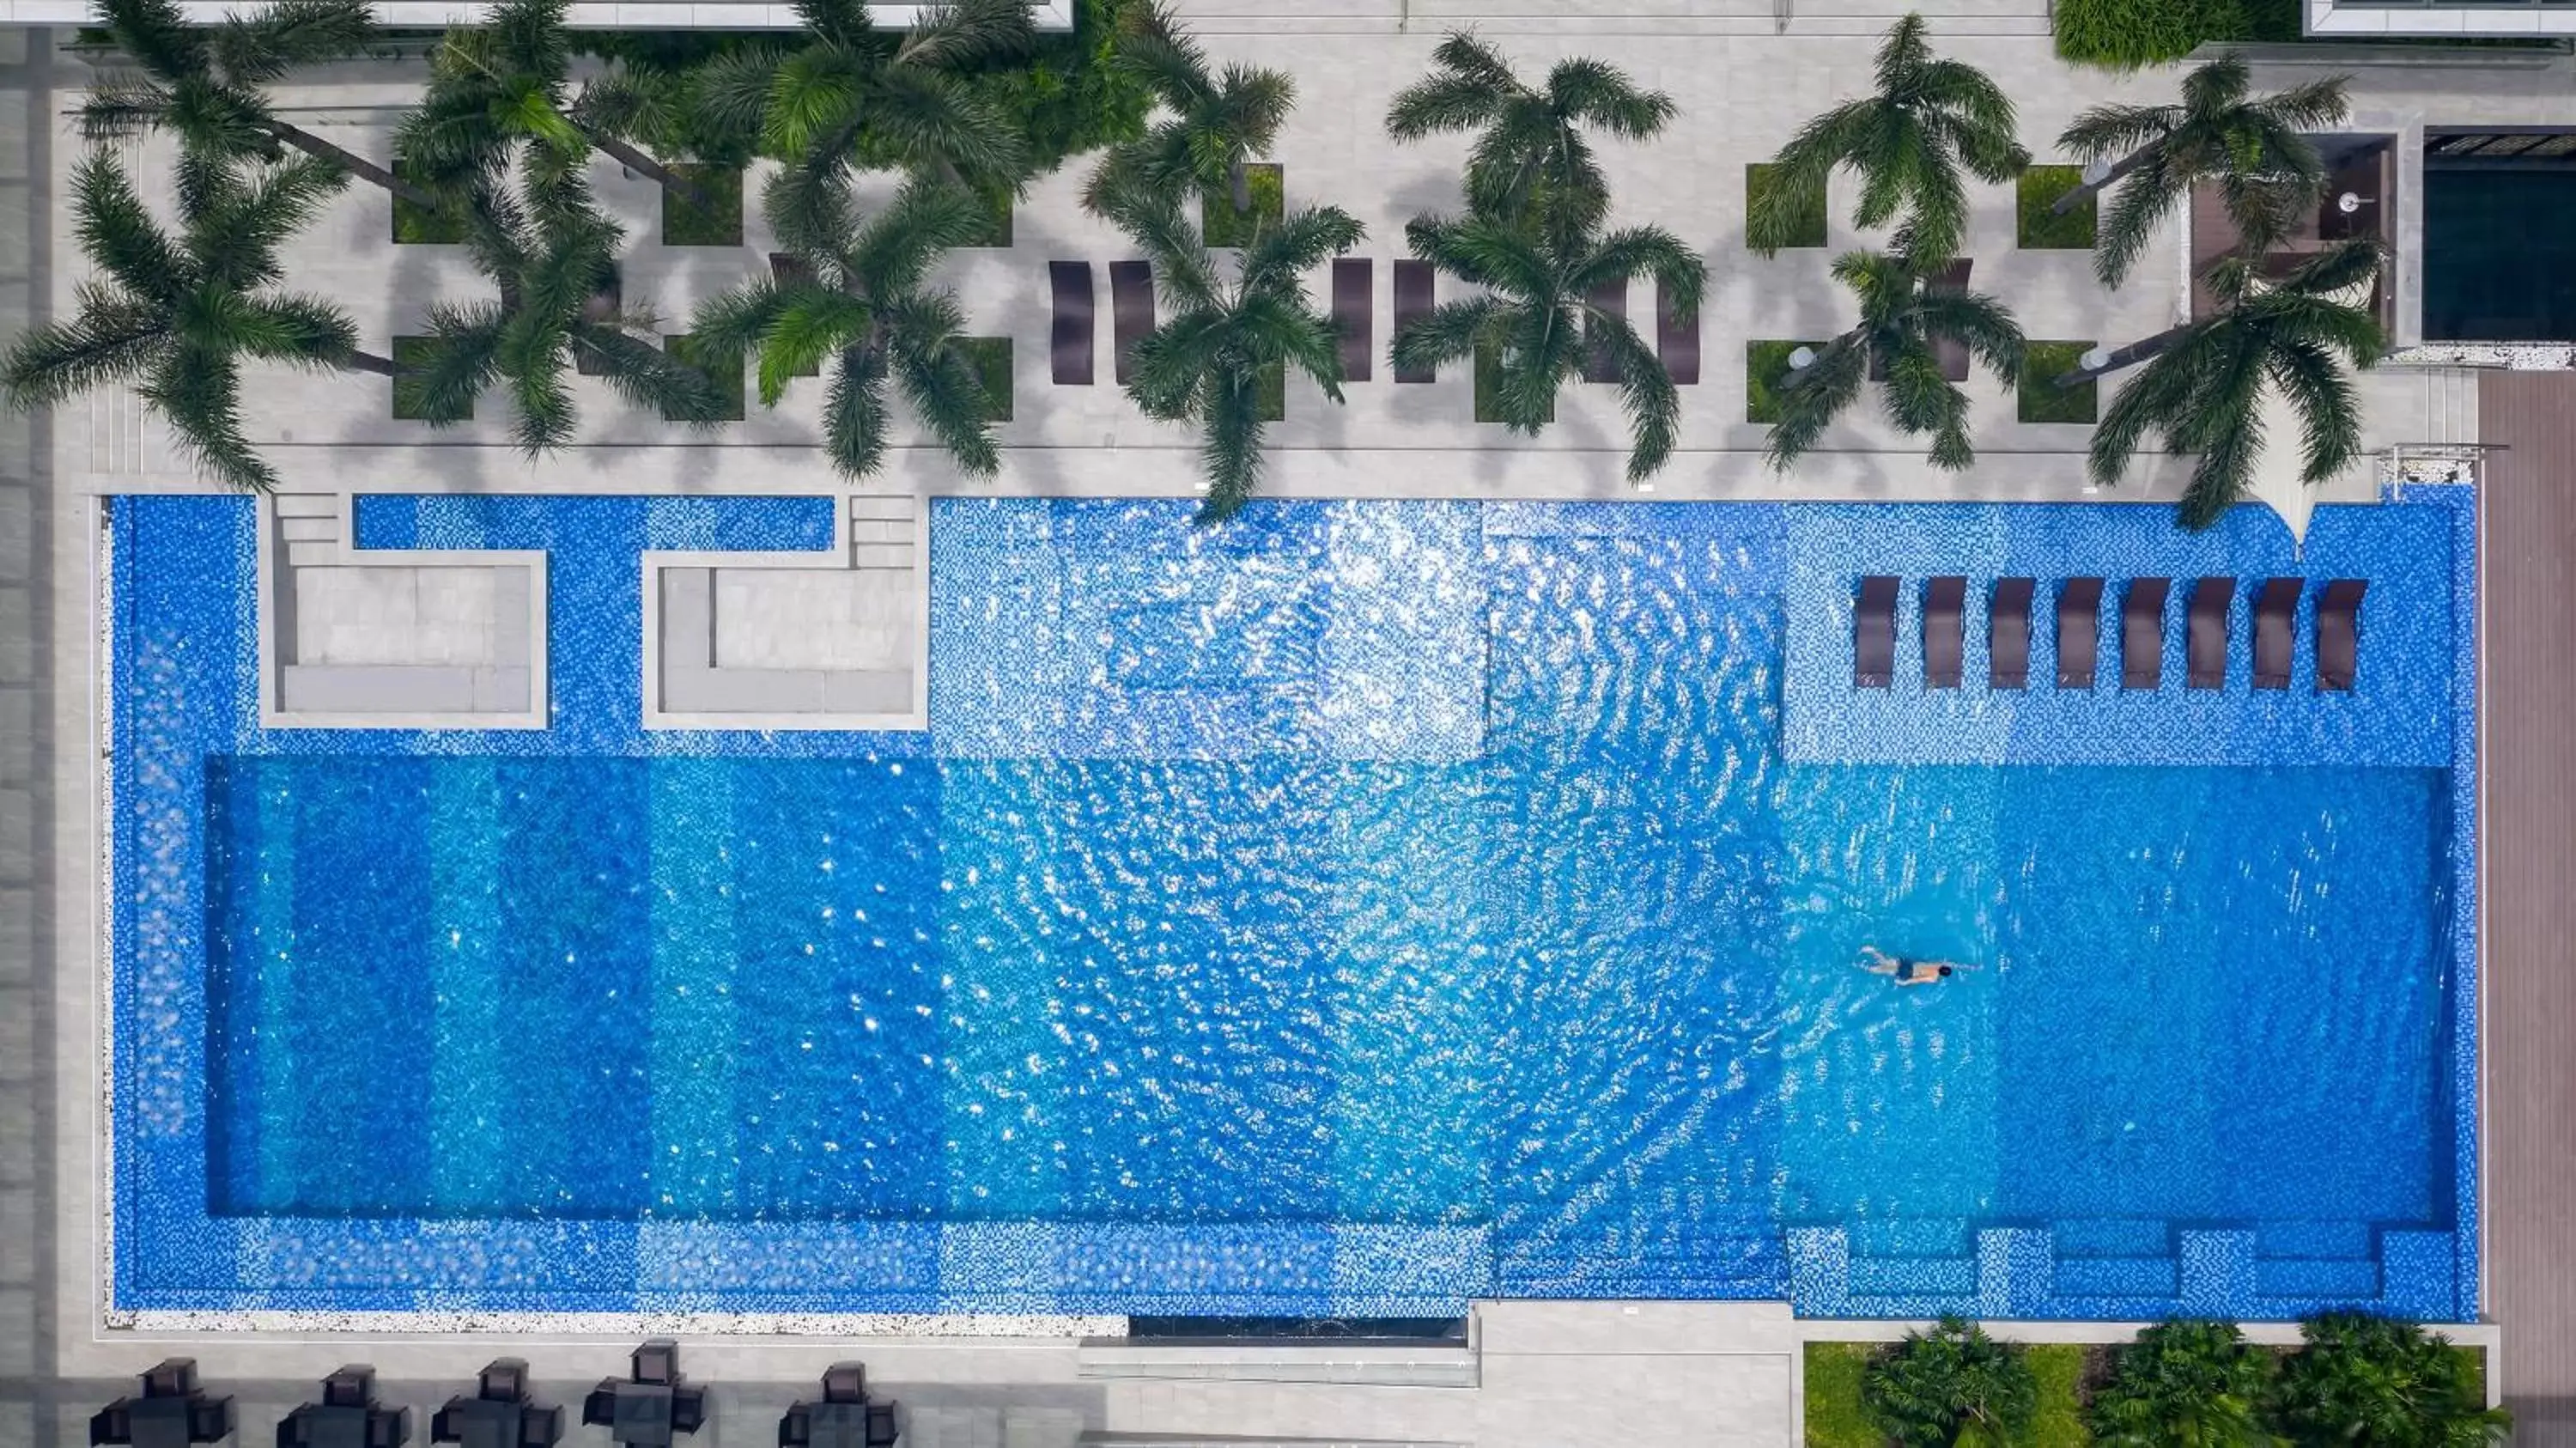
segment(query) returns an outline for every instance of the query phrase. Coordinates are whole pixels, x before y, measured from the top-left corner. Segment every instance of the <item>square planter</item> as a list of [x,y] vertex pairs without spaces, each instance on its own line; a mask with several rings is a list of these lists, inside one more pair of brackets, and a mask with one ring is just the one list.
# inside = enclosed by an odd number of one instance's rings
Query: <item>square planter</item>
[[2092,340],[2074,341],[2027,341],[2017,391],[2017,419],[2024,423],[2090,425],[2098,421],[2098,381],[2089,381],[2068,389],[2056,386],[2056,378],[2077,368],[2083,353],[2096,345]]
[[1278,163],[1257,163],[1247,167],[1247,181],[1252,205],[1248,211],[1234,208],[1230,193],[1202,197],[1203,238],[1210,247],[1241,247],[1248,244],[1257,231],[1277,228],[1284,215],[1284,172]]
[[1014,243],[1014,198],[1005,192],[1000,194],[980,197],[986,207],[987,221],[984,230],[975,238],[962,244],[971,248],[1010,248]]
[[965,337],[955,344],[974,369],[988,399],[987,419],[994,422],[1009,422],[1015,417],[1011,339],[1004,337]]
[[[467,240],[468,225],[460,209],[449,208],[431,209],[418,206],[398,195],[388,193],[391,206],[389,235],[395,245],[460,245]],[[391,168],[398,178],[408,180],[407,168],[397,159]]]
[[661,239],[665,245],[677,247],[729,247],[742,245],[744,176],[740,170],[693,163],[673,163],[668,169],[705,192],[709,205],[702,207],[670,187],[661,188]]
[[1258,415],[1263,422],[1275,422],[1285,420],[1285,363],[1272,363],[1263,367],[1259,374],[1257,387]]
[[[1500,348],[1480,345],[1473,357],[1474,413],[1477,423],[1501,424],[1502,419],[1496,410],[1493,398],[1498,387],[1501,373]],[[1554,419],[1553,396],[1544,421],[1552,423]]]
[[[389,355],[399,372],[408,371],[424,364],[428,360],[434,338],[419,335],[407,336],[398,335],[392,338]],[[424,420],[423,415],[416,407],[409,405],[399,376],[391,386],[390,413],[395,420]],[[470,406],[465,417],[471,419],[472,413]]]
[[2060,216],[2052,211],[2057,200],[2082,185],[2082,169],[2071,165],[2029,166],[2017,179],[2017,244],[2023,249],[2090,250],[2097,241],[2098,193]]
[[[727,376],[724,372],[711,373],[711,378],[724,402],[724,408],[720,415],[724,420],[739,421],[745,417],[746,387],[744,366],[738,361]],[[671,356],[693,366],[697,365],[691,338],[688,334],[671,334],[664,337],[665,349]]]
[[[1804,188],[1794,199],[1795,226],[1792,239],[1786,244],[1793,248],[1823,248],[1827,243],[1827,199],[1825,187],[1821,180]],[[1745,191],[1748,218],[1757,200],[1769,194],[1775,186],[1785,184],[1779,180],[1779,168],[1769,163],[1753,163],[1746,166]]]
[[1790,356],[1799,346],[1806,346],[1820,350],[1827,345],[1826,341],[1765,339],[1748,342],[1746,350],[1747,422],[1768,425],[1780,420],[1774,392],[1791,376]]

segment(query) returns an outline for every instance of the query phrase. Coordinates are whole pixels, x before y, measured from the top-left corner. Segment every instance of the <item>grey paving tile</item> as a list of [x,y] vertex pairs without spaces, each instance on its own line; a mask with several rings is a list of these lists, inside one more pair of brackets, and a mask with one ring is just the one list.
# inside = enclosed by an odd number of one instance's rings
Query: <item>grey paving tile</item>
[[[31,1289],[17,1287],[0,1287],[0,1378],[25,1378],[33,1373],[34,1295]],[[23,1437],[14,1441],[32,1441]],[[13,1441],[1,1437],[0,1442]]]
[[32,689],[0,686],[0,787],[33,788],[35,767],[34,693]]
[[34,876],[33,833],[36,813],[32,795],[25,789],[0,788],[0,883],[31,883]]
[[32,1185],[0,1187],[0,1285],[33,1287],[37,1268],[37,1249],[35,1228],[36,1194]]
[[22,987],[31,984],[38,912],[34,892],[25,888],[0,889],[0,986]]
[[0,1086],[0,1184],[33,1182],[36,1144],[35,1105],[34,1093],[23,1084]]
[[29,590],[24,587],[0,587],[0,686],[33,684],[33,617]]
[[[24,584],[31,581],[33,556],[33,490],[26,482],[0,482],[0,584]],[[5,445],[0,445],[0,456],[7,456]]]
[[34,1004],[32,990],[20,987],[0,988],[0,1082],[23,1082],[31,1079],[39,1068],[34,1047]]

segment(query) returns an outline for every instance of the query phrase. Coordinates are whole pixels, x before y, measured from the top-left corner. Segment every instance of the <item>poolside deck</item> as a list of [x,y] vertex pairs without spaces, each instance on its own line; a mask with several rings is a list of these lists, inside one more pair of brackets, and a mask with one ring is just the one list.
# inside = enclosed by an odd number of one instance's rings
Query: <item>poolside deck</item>
[[2576,1050],[2576,968],[2565,915],[2566,862],[2576,854],[2576,743],[2568,724],[2576,709],[2576,677],[2567,669],[2567,640],[2576,633],[2576,596],[2568,592],[2569,559],[2576,556],[2576,374],[2486,372],[2480,381],[2480,436],[2504,449],[2490,459],[2484,491],[2486,740],[2485,1165],[2487,1313],[2503,1332],[2501,1372],[2523,1448],[2576,1443],[2576,1250]]

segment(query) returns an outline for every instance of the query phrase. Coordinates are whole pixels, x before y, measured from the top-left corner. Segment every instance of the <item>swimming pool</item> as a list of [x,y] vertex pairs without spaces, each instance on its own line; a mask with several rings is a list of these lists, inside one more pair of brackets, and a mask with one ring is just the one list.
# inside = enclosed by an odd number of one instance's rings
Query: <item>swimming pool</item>
[[[2438,493],[2400,507],[2320,510],[2303,571],[2372,578],[2371,676],[2357,697],[2152,694],[1856,697],[1848,686],[1849,577],[1863,571],[2291,572],[2278,524],[2250,514],[2189,540],[2149,509],[1265,504],[1228,530],[1194,535],[1179,504],[955,499],[934,512],[932,728],[916,735],[703,735],[638,729],[636,552],[646,547],[820,547],[829,501],[362,497],[361,545],[549,549],[555,725],[523,734],[264,731],[250,693],[250,506],[232,499],[119,499],[111,536],[117,708],[115,1310],[1420,1313],[1488,1295],[1787,1297],[1809,1314],[2282,1315],[2336,1301],[2442,1319],[2474,1313],[2473,1041],[2459,579],[2467,514]],[[1865,943],[1979,966],[1936,989],[1898,991],[1852,964]]]

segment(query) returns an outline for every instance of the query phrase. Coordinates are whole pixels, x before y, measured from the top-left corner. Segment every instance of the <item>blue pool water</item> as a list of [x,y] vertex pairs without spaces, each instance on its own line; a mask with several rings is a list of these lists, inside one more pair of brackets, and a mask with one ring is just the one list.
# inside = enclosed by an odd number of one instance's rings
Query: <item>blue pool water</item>
[[[363,543],[553,548],[556,728],[531,735],[284,733],[241,718],[240,504],[120,500],[121,895],[202,910],[201,938],[130,906],[121,991],[119,1306],[1140,1310],[1425,1309],[1480,1295],[1788,1296],[1814,1313],[1931,1310],[2130,1317],[2192,1307],[2258,1317],[2344,1300],[2445,1318],[2470,1310],[2462,1250],[2457,824],[2448,507],[2326,511],[2308,571],[2370,575],[2380,607],[2434,615],[2369,634],[2386,662],[2372,727],[2233,690],[2196,748],[2214,762],[2308,749],[2333,765],[2056,763],[2025,728],[1994,762],[1852,763],[1789,755],[1783,714],[1806,711],[1809,741],[1896,740],[1798,655],[1802,529],[1869,509],[1515,510],[1393,505],[1271,505],[1226,534],[1190,536],[1168,504],[946,502],[935,520],[933,727],[916,735],[647,735],[634,727],[635,550],[709,532],[614,500],[361,500]],[[2183,541],[2143,510],[1918,509],[2039,547],[2068,514],[2193,573],[2277,571],[2263,518]],[[1854,967],[1862,945],[1975,963],[1941,988],[1900,990]],[[811,514],[773,503],[721,546],[815,547]]]

